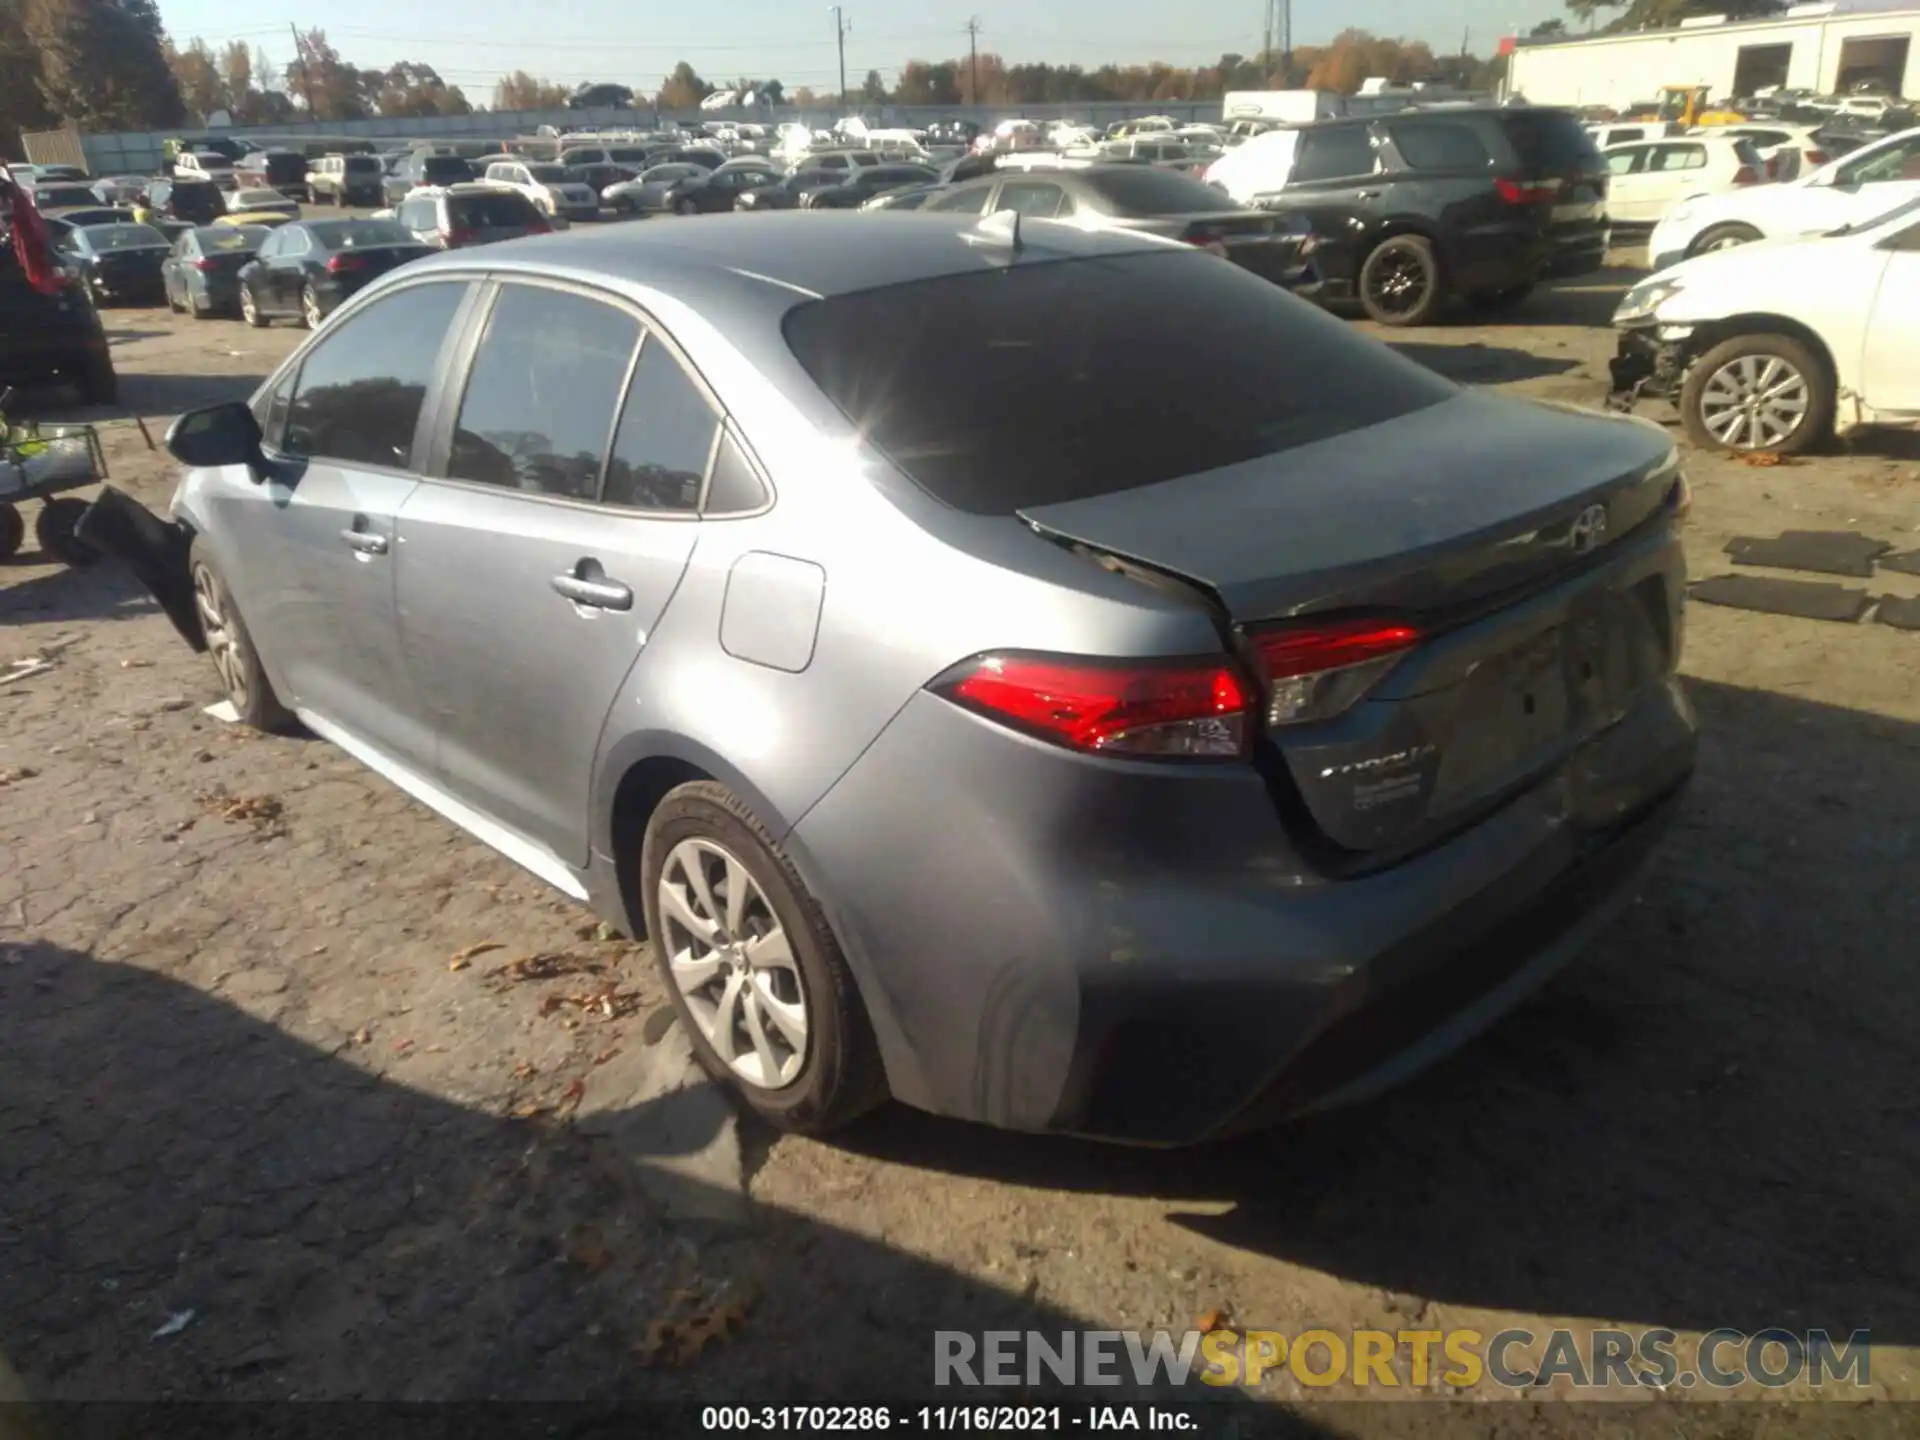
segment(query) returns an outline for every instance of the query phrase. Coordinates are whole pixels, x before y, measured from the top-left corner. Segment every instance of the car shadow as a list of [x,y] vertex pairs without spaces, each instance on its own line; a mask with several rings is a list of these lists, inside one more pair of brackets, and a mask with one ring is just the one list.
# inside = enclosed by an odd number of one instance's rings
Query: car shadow
[[[20,551],[0,563],[0,623],[130,619],[153,613],[158,607],[144,586],[125,567],[105,561],[78,568],[61,565],[41,552],[32,537],[33,508],[30,502],[22,511],[30,532]],[[13,580],[7,578],[7,571],[57,564],[59,568]]]
[[1493,328],[1563,326],[1608,328],[1612,317],[1626,291],[1645,277],[1645,268],[1616,263],[1589,274],[1542,284],[1524,301],[1505,311],[1490,314],[1468,312],[1468,322]]
[[1548,357],[1528,351],[1474,342],[1452,344],[1391,340],[1386,342],[1394,351],[1457,383],[1483,385],[1517,382],[1559,375],[1578,368],[1580,362],[1572,357]]
[[1382,1100],[1243,1139],[1171,1154],[1001,1133],[888,1109],[836,1140],[849,1149],[905,1165],[1035,1187],[1160,1197],[1175,1221],[1224,1244],[1394,1293],[1521,1314],[1584,1316],[1679,1329],[1870,1328],[1877,1344],[1920,1341],[1920,1248],[1912,1243],[1912,1197],[1920,1192],[1920,1104],[1912,1085],[1920,1039],[1912,814],[1920,803],[1920,727],[1782,695],[1700,682],[1690,684],[1705,738],[1698,775],[1675,827],[1636,886],[1635,903],[1570,971],[1474,1044]]
[[[352,1042],[301,1038],[274,1017],[275,961],[207,981],[221,996],[169,976],[0,930],[0,1322],[9,1365],[46,1409],[44,1435],[161,1433],[150,1424],[103,1429],[65,1402],[113,1400],[562,1400],[592,1406],[633,1402],[950,1401],[979,1392],[934,1387],[934,1332],[1080,1328],[1081,1318],[800,1214],[754,1206],[741,1225],[668,1217],[635,1176],[639,1163],[705,1146],[713,1135],[686,1128],[651,1153],[567,1125],[502,1118],[385,1078]],[[691,1434],[699,1410],[690,1404],[617,1433]],[[700,1344],[657,1323],[705,1318],[715,1333]],[[1115,1401],[1152,1395],[1127,1383],[1091,1397]],[[1334,1433],[1301,1418],[1280,1432],[1324,1438]],[[1233,1405],[1237,1395],[1195,1385],[1193,1398]],[[485,1433],[584,1433],[576,1429],[509,1429],[488,1423]],[[0,1405],[0,1433],[17,1435],[19,1416]]]

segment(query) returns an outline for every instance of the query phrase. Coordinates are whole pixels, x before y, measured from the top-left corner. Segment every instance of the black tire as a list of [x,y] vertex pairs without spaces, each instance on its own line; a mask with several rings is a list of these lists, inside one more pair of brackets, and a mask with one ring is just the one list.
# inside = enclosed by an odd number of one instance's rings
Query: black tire
[[676,202],[674,209],[677,216],[688,217],[696,215],[699,207],[695,201],[690,198],[684,197]]
[[[1742,452],[1768,452],[1786,455],[1800,454],[1824,444],[1832,435],[1836,398],[1836,385],[1826,361],[1803,342],[1787,335],[1759,333],[1735,336],[1709,349],[1693,362],[1682,387],[1679,406],[1683,426],[1690,442],[1703,449]],[[1796,425],[1781,438],[1767,438],[1765,443],[1746,443],[1741,435],[1726,441],[1713,429],[1708,411],[1717,399],[1724,401],[1725,392],[1714,379],[1735,362],[1745,359],[1776,360],[1798,373],[1805,385],[1805,404]],[[1778,375],[1768,382],[1773,387],[1784,382]],[[1725,384],[1737,384],[1736,373]]]
[[25,520],[14,505],[0,502],[0,561],[9,558],[17,552],[24,539],[25,531]]
[[[280,703],[264,670],[245,624],[207,549],[204,537],[195,537],[189,552],[189,568],[195,592],[196,611],[227,698],[234,706],[242,722],[255,729],[272,732],[291,728],[295,717]],[[216,633],[201,591],[206,584],[221,622]]]
[[266,328],[269,323],[268,317],[259,309],[257,298],[250,286],[243,283],[241,287],[241,315],[246,324],[254,328]]
[[1431,242],[1418,234],[1389,237],[1368,254],[1360,266],[1357,281],[1360,302],[1370,319],[1391,327],[1418,327],[1434,321],[1445,298],[1441,268]]
[[118,378],[110,356],[105,351],[88,355],[71,374],[71,379],[85,403],[97,405],[110,405],[116,403],[118,394]]
[[[843,1126],[887,1099],[887,1087],[875,1040],[854,979],[821,909],[759,819],[723,785],[703,780],[678,787],[663,799],[647,825],[638,861],[646,924],[658,968],[699,1062],[715,1080],[728,1085],[767,1123],[786,1132],[820,1134]],[[702,1032],[671,969],[659,897],[661,875],[673,850],[686,840],[703,840],[723,847],[745,867],[787,938],[801,984],[806,1020],[805,1050],[796,1076],[779,1088],[764,1088],[735,1073]]]
[[41,552],[48,558],[75,568],[90,566],[101,558],[99,552],[79,539],[74,532],[80,518],[87,508],[86,501],[63,497],[44,500],[35,521],[35,536]]
[[174,299],[172,290],[170,286],[164,290],[167,307],[171,313],[180,313],[184,307]]
[[1753,242],[1763,238],[1762,233],[1753,227],[1743,223],[1733,222],[1710,227],[1699,235],[1686,252],[1689,258],[1717,250]]
[[1486,290],[1468,293],[1465,297],[1469,305],[1477,310],[1488,313],[1504,312],[1520,305],[1529,297],[1535,288],[1533,281],[1494,290]]

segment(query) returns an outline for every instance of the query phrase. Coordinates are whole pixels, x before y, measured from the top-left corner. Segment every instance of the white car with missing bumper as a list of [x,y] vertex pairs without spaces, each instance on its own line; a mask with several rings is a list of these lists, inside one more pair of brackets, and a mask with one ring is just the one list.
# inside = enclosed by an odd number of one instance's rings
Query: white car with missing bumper
[[1817,446],[1839,429],[1920,423],[1920,195],[1863,222],[1818,236],[1774,240],[1706,254],[1645,279],[1626,295],[1613,318],[1620,331],[1610,403],[1626,409],[1646,393],[1674,400],[1689,438],[1700,447],[1792,454]]
[[1647,248],[1652,269],[1658,271],[1695,256],[1764,239],[1825,233],[1844,225],[1861,225],[1920,193],[1920,127],[1881,139],[1790,183],[1746,187],[1718,195],[1681,201],[1653,230]]

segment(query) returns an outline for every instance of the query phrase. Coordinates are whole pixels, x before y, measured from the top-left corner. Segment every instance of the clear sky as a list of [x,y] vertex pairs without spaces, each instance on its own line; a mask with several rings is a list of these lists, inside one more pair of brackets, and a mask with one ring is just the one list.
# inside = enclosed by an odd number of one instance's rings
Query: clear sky
[[[514,0],[309,0],[276,23],[264,7],[239,7],[226,0],[159,0],[169,33],[182,43],[198,35],[213,44],[241,37],[262,47],[276,67],[292,54],[288,21],[322,29],[347,62],[380,69],[399,60],[425,62],[479,103],[489,103],[493,80],[516,67],[558,82],[617,81],[650,93],[676,62],[685,58],[710,82],[745,75],[828,91],[836,85],[834,22],[828,7],[810,0],[737,0],[721,5],[634,3],[630,0],[571,0],[565,5]],[[888,78],[908,58],[939,59],[967,53],[963,27],[971,12],[981,23],[980,45],[1012,62],[1211,64],[1222,52],[1257,53],[1264,14],[1262,0],[1021,0],[996,11],[992,0],[848,0],[847,76],[854,87],[870,67]],[[1488,54],[1498,37],[1565,11],[1559,0],[1292,0],[1294,44],[1324,43],[1350,25],[1391,37],[1426,40],[1437,51],[1456,51],[1465,32],[1472,51]]]

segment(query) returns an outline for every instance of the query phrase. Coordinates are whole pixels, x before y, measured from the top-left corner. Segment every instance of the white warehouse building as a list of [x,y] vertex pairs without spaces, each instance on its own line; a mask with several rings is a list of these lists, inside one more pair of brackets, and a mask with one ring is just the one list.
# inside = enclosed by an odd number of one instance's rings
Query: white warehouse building
[[1745,22],[1705,15],[1673,29],[1599,35],[1564,41],[1518,41],[1510,55],[1507,90],[1534,103],[1623,107],[1656,98],[1663,85],[1707,85],[1713,98],[1748,96],[1768,87],[1802,89],[1821,94],[1843,94],[1865,81],[1905,98],[1920,95],[1919,12],[1911,0],[1834,0],[1830,3],[1796,4],[1776,17]]

